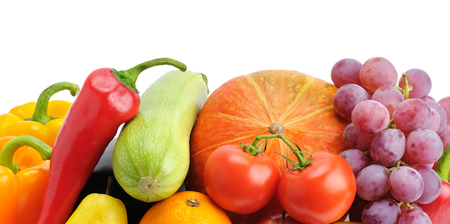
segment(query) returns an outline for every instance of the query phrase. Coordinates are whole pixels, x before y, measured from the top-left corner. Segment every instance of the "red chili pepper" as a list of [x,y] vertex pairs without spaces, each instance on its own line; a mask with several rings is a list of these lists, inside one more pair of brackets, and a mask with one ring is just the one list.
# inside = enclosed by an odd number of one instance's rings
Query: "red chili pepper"
[[186,67],[183,63],[167,58],[159,58],[138,65],[128,70],[119,71],[109,68],[104,68],[93,71],[87,78],[78,96],[71,106],[61,128],[52,153],[52,160],[49,173],[49,180],[44,195],[39,219],[37,224],[61,224],[66,222],[70,215],[79,194],[110,141],[114,138],[120,125],[132,118],[137,114],[140,102],[140,97],[135,85],[139,73],[150,67],[167,64],[174,66],[185,72]]
[[436,224],[445,223],[450,223],[450,185],[449,181],[450,159],[450,145],[444,151],[435,168],[436,172],[438,173],[441,178],[442,186],[441,192],[437,199],[430,203],[421,205],[422,209],[427,213],[433,223],[438,223]]

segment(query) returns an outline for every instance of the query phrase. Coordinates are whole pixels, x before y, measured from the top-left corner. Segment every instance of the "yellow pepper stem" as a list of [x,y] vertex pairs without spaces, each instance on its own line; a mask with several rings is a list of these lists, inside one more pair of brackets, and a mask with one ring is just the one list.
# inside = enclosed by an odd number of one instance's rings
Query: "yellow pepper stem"
[[49,101],[52,95],[60,91],[65,90],[69,90],[72,96],[76,96],[79,92],[80,90],[78,85],[68,82],[61,82],[54,84],[45,89],[40,95],[36,103],[36,107],[33,115],[31,119],[31,121],[35,121],[44,124],[51,120],[53,119],[47,114],[48,105]]
[[33,148],[39,152],[41,156],[44,160],[50,159],[52,150],[52,148],[40,140],[32,136],[23,135],[16,137],[10,141],[5,145],[0,153],[0,165],[6,167],[10,169],[15,173],[19,171],[17,167],[13,162],[13,155],[20,147],[25,146],[29,146]]

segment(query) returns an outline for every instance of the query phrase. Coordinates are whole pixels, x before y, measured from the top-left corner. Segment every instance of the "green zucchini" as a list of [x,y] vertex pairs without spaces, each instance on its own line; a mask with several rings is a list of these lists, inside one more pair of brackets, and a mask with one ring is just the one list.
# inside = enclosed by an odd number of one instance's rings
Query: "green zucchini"
[[119,135],[113,151],[113,170],[115,178],[122,188],[132,197],[145,202],[153,202],[162,200],[171,196],[180,188],[188,172],[190,159],[189,145],[190,135],[198,115],[208,96],[207,78],[204,74],[187,71],[183,72],[176,70],[165,74],[155,81],[141,96],[141,102],[138,114],[124,125]]

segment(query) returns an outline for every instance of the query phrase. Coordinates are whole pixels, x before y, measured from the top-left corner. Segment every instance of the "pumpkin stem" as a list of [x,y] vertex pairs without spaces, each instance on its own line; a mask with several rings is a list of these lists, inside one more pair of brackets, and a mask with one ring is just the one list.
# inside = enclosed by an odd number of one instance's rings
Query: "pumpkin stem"
[[269,126],[269,133],[274,134],[279,134],[284,132],[284,128],[281,124],[277,123],[273,123],[273,124]]

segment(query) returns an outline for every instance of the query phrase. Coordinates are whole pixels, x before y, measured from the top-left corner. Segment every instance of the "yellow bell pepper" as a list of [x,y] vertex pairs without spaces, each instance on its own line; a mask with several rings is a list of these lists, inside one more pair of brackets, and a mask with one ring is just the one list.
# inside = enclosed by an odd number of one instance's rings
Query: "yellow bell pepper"
[[48,145],[53,147],[57,135],[65,117],[71,105],[71,102],[60,100],[54,100],[49,102],[50,97],[55,93],[65,89],[70,90],[72,96],[76,96],[79,91],[78,85],[67,82],[61,82],[53,85],[44,90],[40,95],[36,103],[32,102],[17,106],[11,109],[8,113],[4,113],[0,115],[0,137],[9,136],[14,136],[29,135],[38,138]]
[[[1,145],[9,140],[0,152],[0,200],[3,204],[0,207],[0,223],[5,224],[21,223],[22,224],[33,224],[37,221],[40,211],[43,194],[48,180],[50,161],[49,159],[51,155],[52,148],[33,136],[20,136],[12,139],[8,137],[1,138]],[[15,163],[13,158],[19,150],[23,150],[17,158],[18,163]],[[35,158],[35,152],[41,158]],[[19,169],[18,167],[24,167]]]

